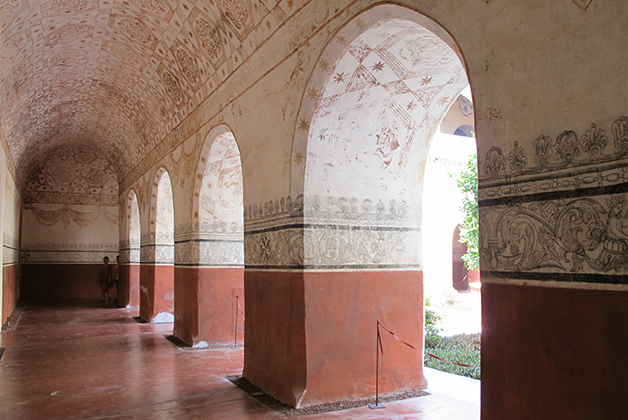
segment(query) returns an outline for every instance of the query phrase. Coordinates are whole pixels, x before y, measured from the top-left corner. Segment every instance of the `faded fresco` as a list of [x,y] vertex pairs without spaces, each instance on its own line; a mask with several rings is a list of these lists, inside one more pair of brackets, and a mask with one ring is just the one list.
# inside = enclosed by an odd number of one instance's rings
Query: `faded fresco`
[[242,169],[239,150],[232,132],[227,131],[213,138],[209,137],[199,159],[193,219],[195,220],[193,226],[181,226],[177,228],[176,249],[175,259],[178,265],[208,266],[215,267],[219,266],[240,267],[244,262],[243,237],[243,192]]
[[139,207],[136,191],[131,190],[128,195],[126,202],[126,230],[120,230],[126,234],[126,239],[120,241],[120,262],[125,263],[140,264],[141,230]]
[[141,262],[160,264],[163,265],[174,265],[174,216],[173,197],[171,180],[168,173],[164,168],[160,168],[155,175],[152,192],[151,209],[151,228],[150,235],[143,238],[141,248]]
[[15,64],[1,68],[0,94],[3,98],[1,127],[20,174],[25,175],[37,163],[31,158],[68,142],[79,144],[86,138],[98,138],[106,158],[116,162],[120,179],[150,153],[168,133],[200,103],[199,98],[209,96],[232,71],[241,65],[264,39],[295,10],[294,2],[259,1],[255,0],[177,2],[162,0],[127,1],[121,9],[115,2],[103,1],[50,0],[43,2],[25,2],[10,0],[0,7],[0,20],[3,24],[0,57]]
[[[308,268],[403,268],[420,269],[420,239],[422,178],[430,140],[444,114],[462,89],[468,84],[461,62],[453,50],[436,35],[415,22],[402,19],[392,19],[375,23],[369,28],[359,16],[346,30],[362,29],[353,41],[342,31],[327,49],[334,52],[337,43],[345,47],[340,57],[324,53],[318,66],[328,75],[319,93],[315,86],[309,86],[306,97],[318,99],[309,122],[301,117],[298,128],[308,131],[307,144],[296,143],[293,158],[293,166],[305,165],[305,184],[302,198],[304,233],[293,227],[277,231],[279,219],[276,215],[295,212],[276,201],[264,205],[263,213],[272,221],[247,224],[258,233],[246,238],[247,262],[257,266],[304,266]],[[249,213],[247,217],[257,218]]]
[[23,196],[22,257],[23,263],[100,263],[105,255],[114,260],[118,250],[118,186],[116,173],[113,166],[102,156],[85,149],[59,148],[30,173]]
[[608,130],[593,124],[581,134],[567,129],[553,138],[543,134],[532,141],[532,151],[516,142],[508,151],[494,146],[486,154],[480,168],[481,244],[482,267],[496,277],[512,272],[536,280],[560,281],[564,278],[555,274],[586,274],[594,276],[579,276],[577,281],[599,283],[626,283],[622,276],[609,278],[607,274],[628,272],[628,204],[625,197],[628,174],[628,122],[623,115],[614,121]]

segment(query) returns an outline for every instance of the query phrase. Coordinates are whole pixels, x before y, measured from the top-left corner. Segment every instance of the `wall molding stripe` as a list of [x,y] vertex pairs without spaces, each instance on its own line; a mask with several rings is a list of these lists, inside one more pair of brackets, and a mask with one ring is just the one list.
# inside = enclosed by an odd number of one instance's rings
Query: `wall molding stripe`
[[482,283],[498,285],[508,285],[524,287],[537,287],[550,288],[571,289],[594,290],[609,291],[628,292],[628,285],[624,284],[604,283],[563,282],[557,281],[542,281],[526,279],[491,277],[482,273],[481,280]]
[[512,196],[492,199],[478,200],[479,207],[488,207],[508,205],[513,205],[532,202],[536,202],[570,198],[587,197],[602,195],[618,194],[628,192],[628,183],[622,183],[622,184],[600,187],[587,188],[563,191],[559,191],[524,195]]

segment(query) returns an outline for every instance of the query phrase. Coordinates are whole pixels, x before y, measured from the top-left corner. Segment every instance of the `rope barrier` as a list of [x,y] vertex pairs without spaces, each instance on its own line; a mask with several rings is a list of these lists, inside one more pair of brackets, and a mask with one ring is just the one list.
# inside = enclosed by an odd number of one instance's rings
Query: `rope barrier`
[[478,369],[482,368],[479,366],[473,366],[455,362],[450,361],[446,360],[434,355],[429,353],[425,353],[426,355],[434,358],[446,363],[457,365],[463,367]]
[[241,314],[242,314],[242,318],[245,320],[244,312],[239,302],[239,296],[236,296],[237,300],[237,305],[239,309]]
[[[428,356],[432,357],[441,361],[447,363],[469,368],[480,369],[480,366],[474,366],[455,362],[446,360],[434,355],[429,353],[424,353]],[[420,352],[421,350],[399,338],[395,333],[388,329],[378,322],[378,330],[379,326],[389,333],[396,339],[412,349],[416,351]],[[379,338],[380,350],[383,356],[383,347],[380,339]],[[378,332],[379,334],[379,329]]]
[[[245,319],[244,317],[244,313],[241,306],[239,302],[239,296],[236,295],[235,321],[234,334],[234,344],[232,348],[238,348],[237,343],[237,336],[238,332],[240,332],[238,329],[238,308],[242,315],[243,319]],[[242,335],[245,332],[241,332]]]

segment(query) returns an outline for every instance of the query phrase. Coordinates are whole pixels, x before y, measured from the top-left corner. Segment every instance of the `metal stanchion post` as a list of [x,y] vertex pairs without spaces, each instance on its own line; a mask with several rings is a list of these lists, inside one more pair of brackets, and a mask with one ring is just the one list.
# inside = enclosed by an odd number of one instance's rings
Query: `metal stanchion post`
[[237,340],[238,320],[238,310],[239,296],[236,296],[235,315],[235,319],[234,338],[234,345],[235,346],[231,347],[235,349],[238,348],[237,344]]
[[377,329],[376,352],[376,398],[375,405],[369,405],[369,409],[378,409],[385,408],[385,406],[379,403],[379,361],[380,343],[381,341],[379,327],[379,319],[377,322]]

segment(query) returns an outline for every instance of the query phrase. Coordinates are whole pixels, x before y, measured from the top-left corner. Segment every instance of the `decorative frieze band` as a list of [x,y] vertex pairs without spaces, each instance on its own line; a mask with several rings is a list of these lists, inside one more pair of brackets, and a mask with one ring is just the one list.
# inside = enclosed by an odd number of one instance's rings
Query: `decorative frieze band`
[[174,265],[174,245],[154,244],[148,244],[146,245],[142,245],[140,251],[140,256],[141,264],[170,265]]
[[[548,274],[547,280],[555,280],[561,278],[552,274],[623,274],[611,278],[614,283],[628,284],[628,255],[628,228],[624,225],[628,214],[625,194],[605,195],[529,202],[511,206],[507,205],[481,208],[480,212],[481,262],[483,270],[498,272],[512,272],[523,273],[532,272]],[[609,282],[608,276],[592,277],[588,281]],[[544,277],[537,274],[535,278]]]
[[121,246],[119,250],[120,262],[126,264],[140,264],[141,247],[132,247],[124,248]]
[[534,149],[533,157],[517,143],[507,154],[495,146],[489,150],[479,168],[480,178],[479,198],[480,214],[480,251],[482,272],[494,282],[514,278],[524,281],[628,285],[625,275],[628,271],[628,207],[625,197],[628,192],[628,122],[625,116],[615,120],[610,127],[610,133],[595,124],[581,136],[570,130],[564,131],[553,140],[543,134],[531,143]]
[[231,267],[243,267],[244,263],[244,246],[242,233],[237,234],[198,234],[194,237],[179,239],[175,240],[175,264],[183,266]]
[[11,245],[5,243],[4,245],[3,243],[3,265],[9,265],[18,264],[19,249]]
[[628,120],[625,115],[612,122],[608,137],[606,130],[594,124],[580,136],[574,130],[565,130],[554,139],[546,135],[541,135],[531,142],[532,150],[523,146],[516,140],[509,151],[505,152],[499,147],[493,147],[487,152],[478,169],[480,189],[479,200],[535,193],[612,185],[628,181]]
[[289,198],[269,202],[263,206],[253,207],[254,217],[245,217],[245,251],[247,268],[352,270],[357,269],[420,269],[419,248],[420,244],[418,220],[412,220],[406,201],[327,197],[314,197],[310,200],[303,200],[300,195],[294,202]]
[[21,252],[21,262],[25,264],[51,264],[74,263],[97,264],[102,264],[103,256],[108,256],[111,261],[115,261],[115,256],[118,255],[118,248],[114,246],[104,246],[93,249],[61,249],[57,248],[53,249],[33,249],[29,247],[25,247]]

